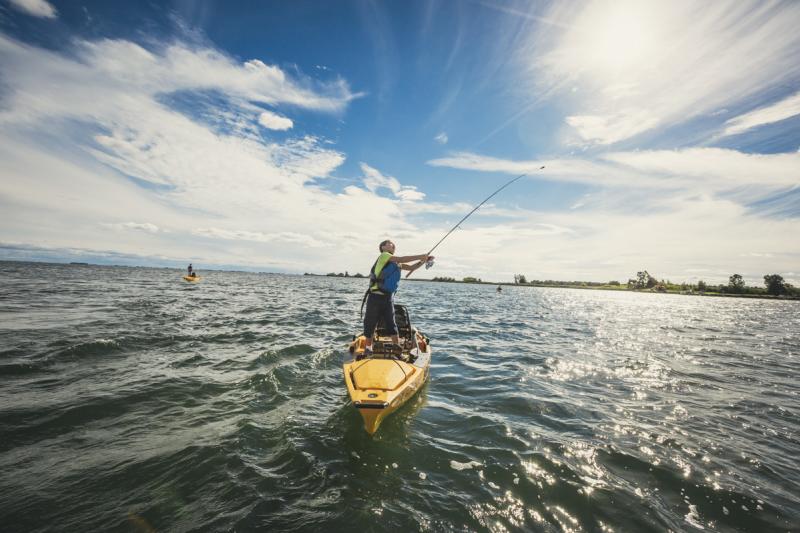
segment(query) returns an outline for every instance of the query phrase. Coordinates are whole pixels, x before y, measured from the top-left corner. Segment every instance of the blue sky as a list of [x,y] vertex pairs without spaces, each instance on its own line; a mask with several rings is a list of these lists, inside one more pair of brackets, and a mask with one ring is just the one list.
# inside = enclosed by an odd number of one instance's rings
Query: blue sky
[[67,260],[171,266],[225,267],[286,272],[367,271],[381,239],[394,238],[400,254],[423,253],[476,204],[515,175],[528,174],[477,212],[437,250],[437,267],[422,274],[507,280],[517,272],[536,279],[626,280],[642,269],[674,281],[724,281],[734,272],[756,285],[769,272],[800,284],[800,32],[800,5],[796,2],[501,2],[497,1],[325,2],[60,2],[40,0],[0,0],[0,258]]

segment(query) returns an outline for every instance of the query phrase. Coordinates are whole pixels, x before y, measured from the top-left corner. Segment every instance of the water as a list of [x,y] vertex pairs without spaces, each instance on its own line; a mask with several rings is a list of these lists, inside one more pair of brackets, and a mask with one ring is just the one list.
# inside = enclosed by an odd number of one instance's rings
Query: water
[[384,422],[376,436],[368,437],[347,398],[340,370],[357,318],[365,280],[204,271],[197,286],[181,281],[182,272],[163,269],[0,263],[0,528],[4,531],[507,531],[798,531],[800,520],[800,404],[797,360],[800,349],[799,302],[511,287],[498,294],[493,286],[402,282],[398,300],[410,307],[412,322],[431,337],[434,357],[430,382],[408,405]]

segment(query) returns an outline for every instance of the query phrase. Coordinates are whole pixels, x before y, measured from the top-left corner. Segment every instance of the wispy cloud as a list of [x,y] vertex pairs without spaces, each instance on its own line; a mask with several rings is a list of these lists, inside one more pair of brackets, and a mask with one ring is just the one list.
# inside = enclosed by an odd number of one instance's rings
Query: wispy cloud
[[391,176],[386,176],[376,169],[363,162],[360,165],[365,176],[364,183],[368,190],[375,192],[381,188],[389,189],[398,199],[411,202],[422,200],[426,195],[413,186],[404,186],[395,178]]
[[442,132],[435,136],[434,140],[435,140],[440,144],[445,145],[443,144],[447,144],[448,140],[449,140],[447,134],[444,132]]
[[654,2],[597,0],[588,2],[560,2],[553,4],[545,18],[559,23],[540,25],[527,46],[520,47],[519,62],[528,68],[538,97],[559,95],[567,99],[569,123],[583,141],[600,144],[611,144],[657,128],[668,126],[711,113],[723,107],[739,103],[781,82],[791,86],[800,83],[800,32],[795,31],[800,15],[800,3],[766,3],[753,0],[700,3],[688,1]]
[[25,13],[32,16],[44,18],[57,18],[57,11],[50,3],[45,0],[9,0],[12,6]]
[[[450,156],[429,161],[430,165],[487,172],[502,172],[510,174],[528,173],[531,178],[578,183],[609,187],[622,187],[630,189],[669,189],[681,192],[692,191],[715,193],[750,187],[758,197],[780,189],[800,185],[800,153],[770,154],[748,154],[729,149],[707,148],[694,148],[681,150],[659,150],[606,153],[595,159],[562,159],[519,161],[495,158],[467,152],[457,152]],[[541,165],[546,165],[543,171],[538,170]]]
[[756,127],[780,121],[800,114],[800,92],[797,93],[771,105],[757,109],[729,120],[725,124],[726,127],[722,134],[724,136],[739,134]]
[[649,174],[657,174],[687,178],[692,180],[691,186],[710,191],[721,191],[743,187],[752,187],[769,190],[800,185],[800,154],[794,153],[772,154],[750,154],[727,149],[709,148],[695,148],[680,150],[659,150],[613,153],[602,156],[603,158]]
[[327,247],[331,247],[332,243],[319,240],[307,235],[294,232],[268,233],[243,230],[234,230],[212,227],[207,228],[198,228],[191,231],[192,234],[215,239],[237,240],[267,243],[275,243],[279,242],[283,243],[296,244],[318,248]]
[[103,223],[102,225],[105,227],[116,230],[128,230],[141,231],[154,234],[160,231],[159,227],[155,224],[149,223],[126,222],[124,223]]

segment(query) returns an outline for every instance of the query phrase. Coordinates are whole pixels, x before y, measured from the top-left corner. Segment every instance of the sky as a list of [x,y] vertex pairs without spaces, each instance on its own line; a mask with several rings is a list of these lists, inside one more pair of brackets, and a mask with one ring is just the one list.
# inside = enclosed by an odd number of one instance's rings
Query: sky
[[399,255],[423,254],[477,204],[514,177],[526,174],[474,213],[435,250],[436,265],[414,276],[478,277],[488,281],[512,281],[515,273],[542,280],[626,281],[642,269],[670,281],[724,283],[736,272],[750,285],[763,285],[763,275],[777,273],[793,284],[800,281],[800,1],[581,1],[535,2],[482,0],[336,1],[104,1],[0,0],[0,259],[91,262],[113,264],[236,269],[288,273],[367,272],[383,239],[393,239]]

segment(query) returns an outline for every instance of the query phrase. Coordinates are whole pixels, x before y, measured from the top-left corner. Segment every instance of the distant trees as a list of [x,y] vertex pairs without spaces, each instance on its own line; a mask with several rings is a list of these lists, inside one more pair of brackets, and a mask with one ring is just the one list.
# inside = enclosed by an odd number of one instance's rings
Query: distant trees
[[729,279],[728,288],[729,292],[736,293],[743,293],[745,290],[745,283],[741,275],[737,274],[732,274]]
[[628,279],[628,287],[634,289],[638,289],[651,288],[655,287],[658,283],[655,277],[649,274],[647,270],[637,272],[636,279]]
[[702,280],[699,280],[697,286],[698,291],[701,292],[705,292],[707,289],[708,288],[706,283]]
[[433,281],[446,282],[454,282],[458,281],[454,278],[450,277],[435,277],[434,276]]
[[480,278],[470,277],[464,277],[463,280],[464,283],[481,283],[481,279]]
[[778,274],[773,274],[769,275],[764,275],[764,283],[768,294],[778,296],[789,292],[787,285],[784,281],[784,278]]
[[527,284],[527,280],[525,275],[521,274],[515,274],[514,277],[514,283],[517,284]]

